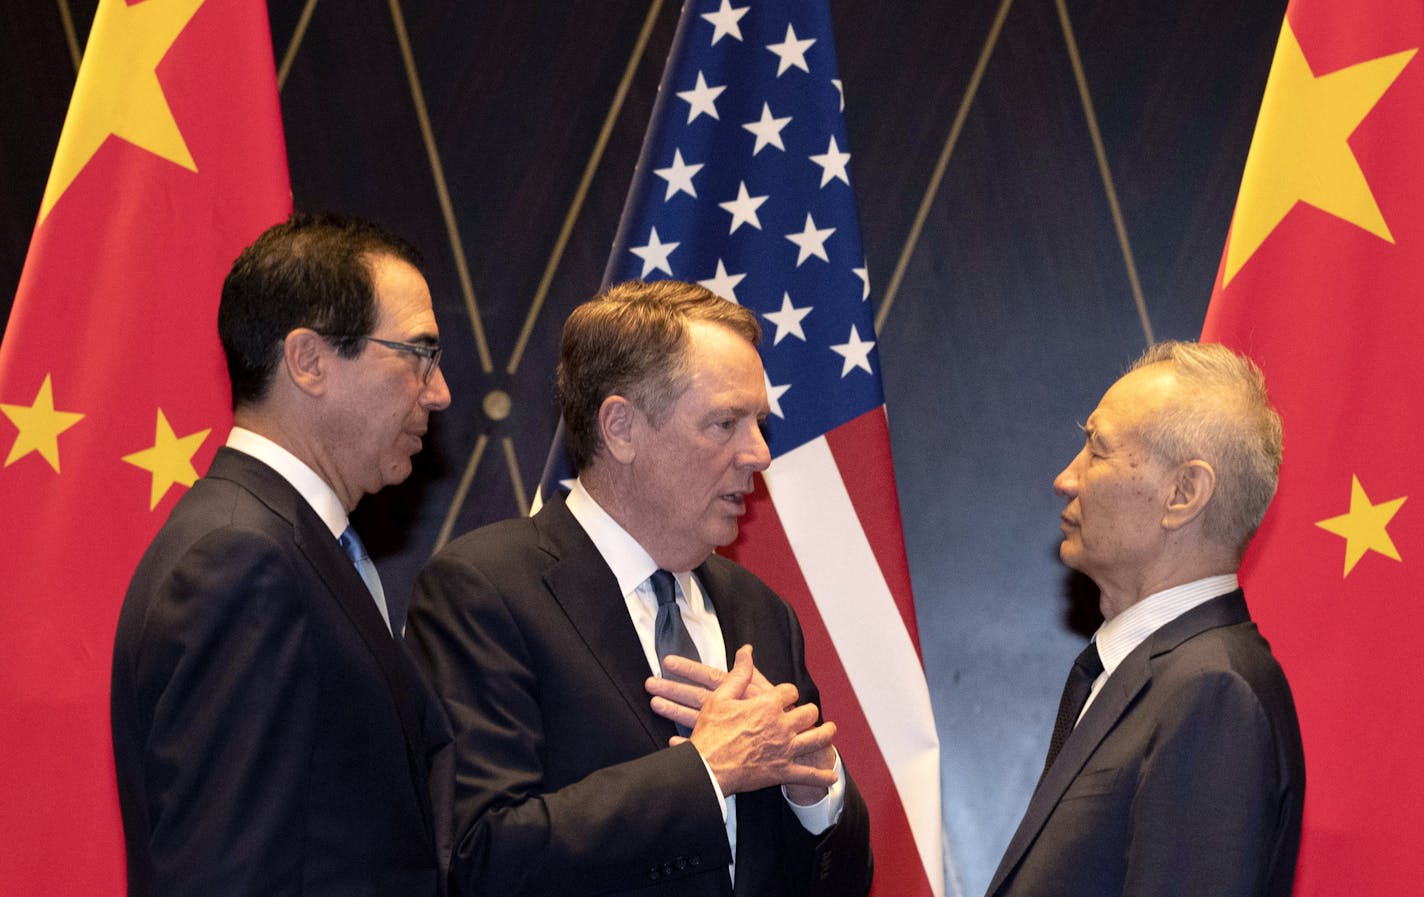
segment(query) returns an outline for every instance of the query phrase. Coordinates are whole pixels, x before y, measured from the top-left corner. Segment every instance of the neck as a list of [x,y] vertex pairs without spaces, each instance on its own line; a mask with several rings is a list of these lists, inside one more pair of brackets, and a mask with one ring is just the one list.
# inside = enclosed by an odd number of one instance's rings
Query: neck
[[643,548],[660,568],[673,572],[692,570],[706,560],[708,552],[691,552],[669,543],[665,528],[656,521],[647,521],[644,515],[637,512],[636,483],[620,482],[615,474],[596,464],[580,472],[579,478],[585,489],[598,505]]
[[265,437],[280,446],[310,468],[335,492],[347,514],[354,510],[361,497],[361,491],[352,489],[337,473],[336,465],[331,463],[320,439],[313,434],[309,427],[291,425],[291,416],[265,404],[261,406],[239,408],[234,411],[234,424]]

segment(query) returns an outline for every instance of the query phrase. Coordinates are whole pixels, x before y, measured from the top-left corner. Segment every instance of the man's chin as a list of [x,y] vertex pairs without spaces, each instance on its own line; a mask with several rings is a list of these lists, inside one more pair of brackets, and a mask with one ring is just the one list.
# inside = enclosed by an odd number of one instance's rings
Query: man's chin
[[406,456],[403,460],[393,462],[387,466],[380,488],[398,485],[407,480],[413,471],[413,465],[410,458]]

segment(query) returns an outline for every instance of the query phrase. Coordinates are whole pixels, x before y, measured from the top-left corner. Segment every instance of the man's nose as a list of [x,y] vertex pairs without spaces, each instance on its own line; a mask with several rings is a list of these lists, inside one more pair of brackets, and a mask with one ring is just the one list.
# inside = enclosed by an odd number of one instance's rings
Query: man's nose
[[437,366],[432,372],[421,393],[421,405],[428,410],[434,411],[443,410],[451,404],[451,395],[441,367]]
[[1076,465],[1083,452],[1081,452],[1054,478],[1053,485],[1055,493],[1062,497],[1071,499],[1077,492],[1077,482]]
[[762,425],[758,422],[754,422],[750,430],[750,438],[749,443],[742,453],[741,463],[746,466],[750,466],[754,471],[763,471],[769,467],[771,459],[770,451]]

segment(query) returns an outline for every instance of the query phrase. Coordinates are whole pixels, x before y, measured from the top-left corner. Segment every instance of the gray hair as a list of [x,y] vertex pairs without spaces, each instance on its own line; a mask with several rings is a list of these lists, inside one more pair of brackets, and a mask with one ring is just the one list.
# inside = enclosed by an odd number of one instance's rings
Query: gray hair
[[1181,341],[1165,341],[1151,345],[1129,370],[1160,364],[1170,365],[1179,387],[1164,408],[1146,423],[1140,436],[1149,451],[1169,465],[1200,458],[1210,464],[1216,473],[1215,498],[1203,512],[1205,536],[1235,549],[1239,557],[1258,528],[1275,493],[1282,456],[1283,430],[1280,416],[1269,403],[1264,374],[1254,362],[1221,345]]

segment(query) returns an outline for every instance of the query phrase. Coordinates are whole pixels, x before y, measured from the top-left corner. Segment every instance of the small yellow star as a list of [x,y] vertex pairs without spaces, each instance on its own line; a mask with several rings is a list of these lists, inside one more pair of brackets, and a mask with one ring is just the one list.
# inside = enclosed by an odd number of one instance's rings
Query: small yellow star
[[1314,75],[1287,19],[1276,50],[1245,169],[1226,254],[1222,286],[1227,285],[1298,202],[1304,202],[1393,243],[1393,239],[1369,185],[1347,140],[1416,53],[1417,48],[1359,63],[1319,77]]
[[198,170],[156,77],[156,68],[204,0],[151,0],[131,6],[124,0],[100,0],[38,218],[42,222],[57,201],[111,134],[191,171]]
[[154,508],[173,485],[190,486],[199,478],[191,460],[211,430],[206,429],[181,438],[177,437],[160,408],[157,412],[154,445],[150,448],[125,456],[121,460],[152,472],[150,511]]
[[80,413],[55,411],[53,400],[51,376],[47,374],[31,406],[0,404],[0,409],[18,428],[19,432],[3,466],[8,466],[33,451],[38,452],[58,474],[60,467],[57,437],[85,416]]
[[1344,576],[1348,576],[1366,552],[1372,550],[1398,561],[1402,559],[1386,528],[1407,498],[1403,497],[1377,504],[1371,503],[1357,477],[1353,476],[1349,513],[1317,522],[1317,526],[1347,539]]

